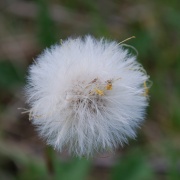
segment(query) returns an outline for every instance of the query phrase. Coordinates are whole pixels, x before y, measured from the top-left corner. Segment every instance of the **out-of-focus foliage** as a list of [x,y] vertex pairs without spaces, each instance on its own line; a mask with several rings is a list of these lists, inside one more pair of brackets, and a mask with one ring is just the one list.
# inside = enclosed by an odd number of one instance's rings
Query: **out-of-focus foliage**
[[116,164],[112,173],[112,179],[114,180],[125,179],[129,180],[150,179],[150,180],[153,179],[153,174],[152,169],[148,163],[147,159],[146,159],[144,154],[140,151],[137,151],[137,149],[133,149],[132,152],[127,153],[123,158],[119,159],[117,166]]
[[22,83],[24,80],[24,70],[17,66],[16,66],[10,62],[9,61],[1,60],[0,63],[0,82],[1,88],[5,90],[5,89],[7,90],[17,86],[22,85]]
[[[180,11],[179,0],[160,0],[156,1],[140,0],[136,1],[128,0],[114,0],[110,1],[106,0],[64,0],[60,1],[56,0],[49,1],[45,0],[32,1],[18,0],[1,0],[0,5],[0,179],[5,180],[24,180],[55,179],[72,180],[95,179],[132,180],[156,179],[179,180],[180,176],[180,69]],[[150,91],[150,105],[148,109],[146,121],[140,130],[136,141],[130,141],[129,145],[119,149],[116,154],[110,155],[106,158],[95,158],[91,160],[71,158],[65,153],[59,155],[52,150],[47,150],[47,146],[39,139],[26,114],[21,115],[21,111],[16,109],[20,107],[25,108],[23,90],[28,66],[38,54],[42,51],[44,47],[48,47],[52,44],[70,36],[84,35],[85,34],[91,34],[97,37],[103,36],[110,39],[121,41],[133,35],[137,37],[125,43],[135,47],[138,52],[138,58],[150,75],[153,85]]]

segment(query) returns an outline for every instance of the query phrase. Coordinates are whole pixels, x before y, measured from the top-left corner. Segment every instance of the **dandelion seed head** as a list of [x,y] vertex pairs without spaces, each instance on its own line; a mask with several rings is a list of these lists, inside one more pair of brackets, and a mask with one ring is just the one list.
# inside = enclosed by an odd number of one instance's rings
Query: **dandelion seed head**
[[78,156],[92,156],[95,154],[109,151],[113,151],[124,144],[128,142],[128,138],[135,138],[137,129],[144,119],[145,109],[148,104],[148,88],[147,82],[149,78],[141,65],[137,62],[136,57],[130,54],[127,50],[123,48],[123,45],[114,41],[110,42],[103,39],[98,40],[89,35],[83,38],[69,39],[53,46],[45,50],[41,55],[36,58],[35,63],[30,66],[29,71],[28,80],[26,88],[27,101],[30,107],[29,113],[33,124],[36,126],[41,136],[45,138],[49,144],[59,151],[67,149],[69,153]]

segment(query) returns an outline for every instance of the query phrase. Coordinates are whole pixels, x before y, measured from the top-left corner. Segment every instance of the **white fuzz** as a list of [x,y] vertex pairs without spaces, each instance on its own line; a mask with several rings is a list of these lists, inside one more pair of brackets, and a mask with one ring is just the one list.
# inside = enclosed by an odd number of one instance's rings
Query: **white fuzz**
[[35,60],[34,64],[30,66],[28,79],[28,83],[26,87],[27,100],[30,106],[29,114],[33,124],[38,128],[40,135],[46,139],[48,143],[58,150],[66,149],[71,153],[78,156],[91,156],[95,154],[114,150],[120,145],[127,142],[127,138],[135,138],[136,134],[136,129],[144,119],[145,109],[148,104],[148,88],[146,84],[149,78],[140,64],[137,62],[135,57],[131,55],[123,47],[123,45],[116,42],[110,42],[102,39],[97,40],[90,36],[86,36],[85,38],[69,39],[46,50]]

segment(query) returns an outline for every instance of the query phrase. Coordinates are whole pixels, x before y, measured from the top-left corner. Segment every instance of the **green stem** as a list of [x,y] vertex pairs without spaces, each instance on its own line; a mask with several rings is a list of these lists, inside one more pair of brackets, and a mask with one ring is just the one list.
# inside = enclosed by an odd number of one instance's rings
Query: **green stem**
[[53,161],[54,151],[51,147],[47,146],[46,145],[45,152],[45,158],[47,169],[51,177],[52,176],[54,175],[54,165]]

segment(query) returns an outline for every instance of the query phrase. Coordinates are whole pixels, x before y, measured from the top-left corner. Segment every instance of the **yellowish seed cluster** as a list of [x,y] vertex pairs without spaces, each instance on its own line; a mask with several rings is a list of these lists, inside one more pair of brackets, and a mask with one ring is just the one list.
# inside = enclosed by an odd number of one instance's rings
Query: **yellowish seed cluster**
[[107,90],[112,90],[112,81],[108,80],[107,82],[106,89]]
[[96,94],[101,95],[99,96],[103,96],[104,95],[104,91],[99,89],[95,89]]
[[104,95],[105,90],[112,90],[112,80],[107,80],[106,83],[105,87],[103,89],[95,88],[93,92],[95,92],[97,95],[102,96]]
[[146,80],[143,85],[145,90],[144,95],[144,96],[148,96],[149,90],[149,88],[147,86]]

